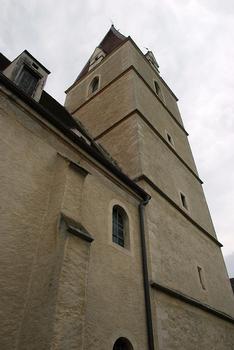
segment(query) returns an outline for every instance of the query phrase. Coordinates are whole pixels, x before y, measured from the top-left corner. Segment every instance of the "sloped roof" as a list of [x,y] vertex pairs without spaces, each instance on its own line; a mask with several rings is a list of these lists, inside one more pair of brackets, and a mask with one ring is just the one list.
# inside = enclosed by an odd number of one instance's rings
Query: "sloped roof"
[[[105,36],[101,42],[98,46],[101,50],[103,50],[106,55],[110,54],[113,50],[117,48],[125,39],[126,41],[126,37],[119,32],[115,28],[113,24],[110,29]],[[89,70],[89,66],[90,60],[88,60],[88,61],[80,73],[75,81],[77,81],[83,77],[88,71]]]

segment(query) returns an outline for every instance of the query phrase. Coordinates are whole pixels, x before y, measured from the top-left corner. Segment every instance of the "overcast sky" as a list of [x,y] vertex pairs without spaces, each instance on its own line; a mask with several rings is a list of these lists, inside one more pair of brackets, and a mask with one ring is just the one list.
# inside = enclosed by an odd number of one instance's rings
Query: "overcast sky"
[[195,158],[200,176],[204,182],[204,188],[218,237],[224,246],[223,250],[230,277],[234,277],[234,237],[233,233],[234,221],[233,203],[234,191],[233,181],[234,175],[234,68],[234,0],[120,0],[116,1],[106,0],[67,1],[53,0],[0,0],[0,49],[9,59],[13,59],[25,48],[51,71],[46,87],[46,90],[62,103],[65,97],[64,90],[71,85],[91,54],[108,30],[112,22],[126,36],[130,35],[144,53],[146,47],[153,51],[160,66],[161,75],[179,98],[179,105]]

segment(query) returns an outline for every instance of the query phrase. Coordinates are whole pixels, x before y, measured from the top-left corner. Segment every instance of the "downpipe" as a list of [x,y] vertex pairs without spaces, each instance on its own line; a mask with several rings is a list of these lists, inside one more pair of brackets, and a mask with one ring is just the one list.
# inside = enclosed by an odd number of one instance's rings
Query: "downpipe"
[[144,291],[145,301],[146,315],[147,329],[148,345],[148,349],[150,350],[154,350],[154,335],[153,330],[152,313],[151,304],[150,291],[150,287],[148,273],[147,255],[146,244],[145,235],[144,214],[144,210],[146,205],[148,204],[151,197],[150,196],[145,200],[140,202],[139,207],[140,230],[141,244],[142,261],[143,275]]

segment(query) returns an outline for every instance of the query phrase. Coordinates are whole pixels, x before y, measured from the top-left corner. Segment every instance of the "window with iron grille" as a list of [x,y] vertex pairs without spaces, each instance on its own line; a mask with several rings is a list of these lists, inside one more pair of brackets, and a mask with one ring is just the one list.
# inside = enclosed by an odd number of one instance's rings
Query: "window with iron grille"
[[112,241],[123,247],[125,247],[126,219],[126,214],[125,212],[120,206],[116,205],[113,207],[112,222]]

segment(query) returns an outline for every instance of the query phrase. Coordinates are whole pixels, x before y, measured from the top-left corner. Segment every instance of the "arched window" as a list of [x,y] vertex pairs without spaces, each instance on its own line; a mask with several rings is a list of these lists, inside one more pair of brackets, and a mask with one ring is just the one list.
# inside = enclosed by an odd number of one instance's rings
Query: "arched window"
[[113,208],[112,219],[112,241],[119,245],[123,247],[125,247],[129,244],[127,235],[128,233],[128,218],[126,213],[123,208],[122,208],[116,204]]
[[89,93],[93,93],[97,91],[99,87],[99,77],[96,77],[91,81],[89,89]]
[[128,339],[122,337],[118,339],[117,340],[114,345],[113,350],[133,350],[133,346],[131,344]]

